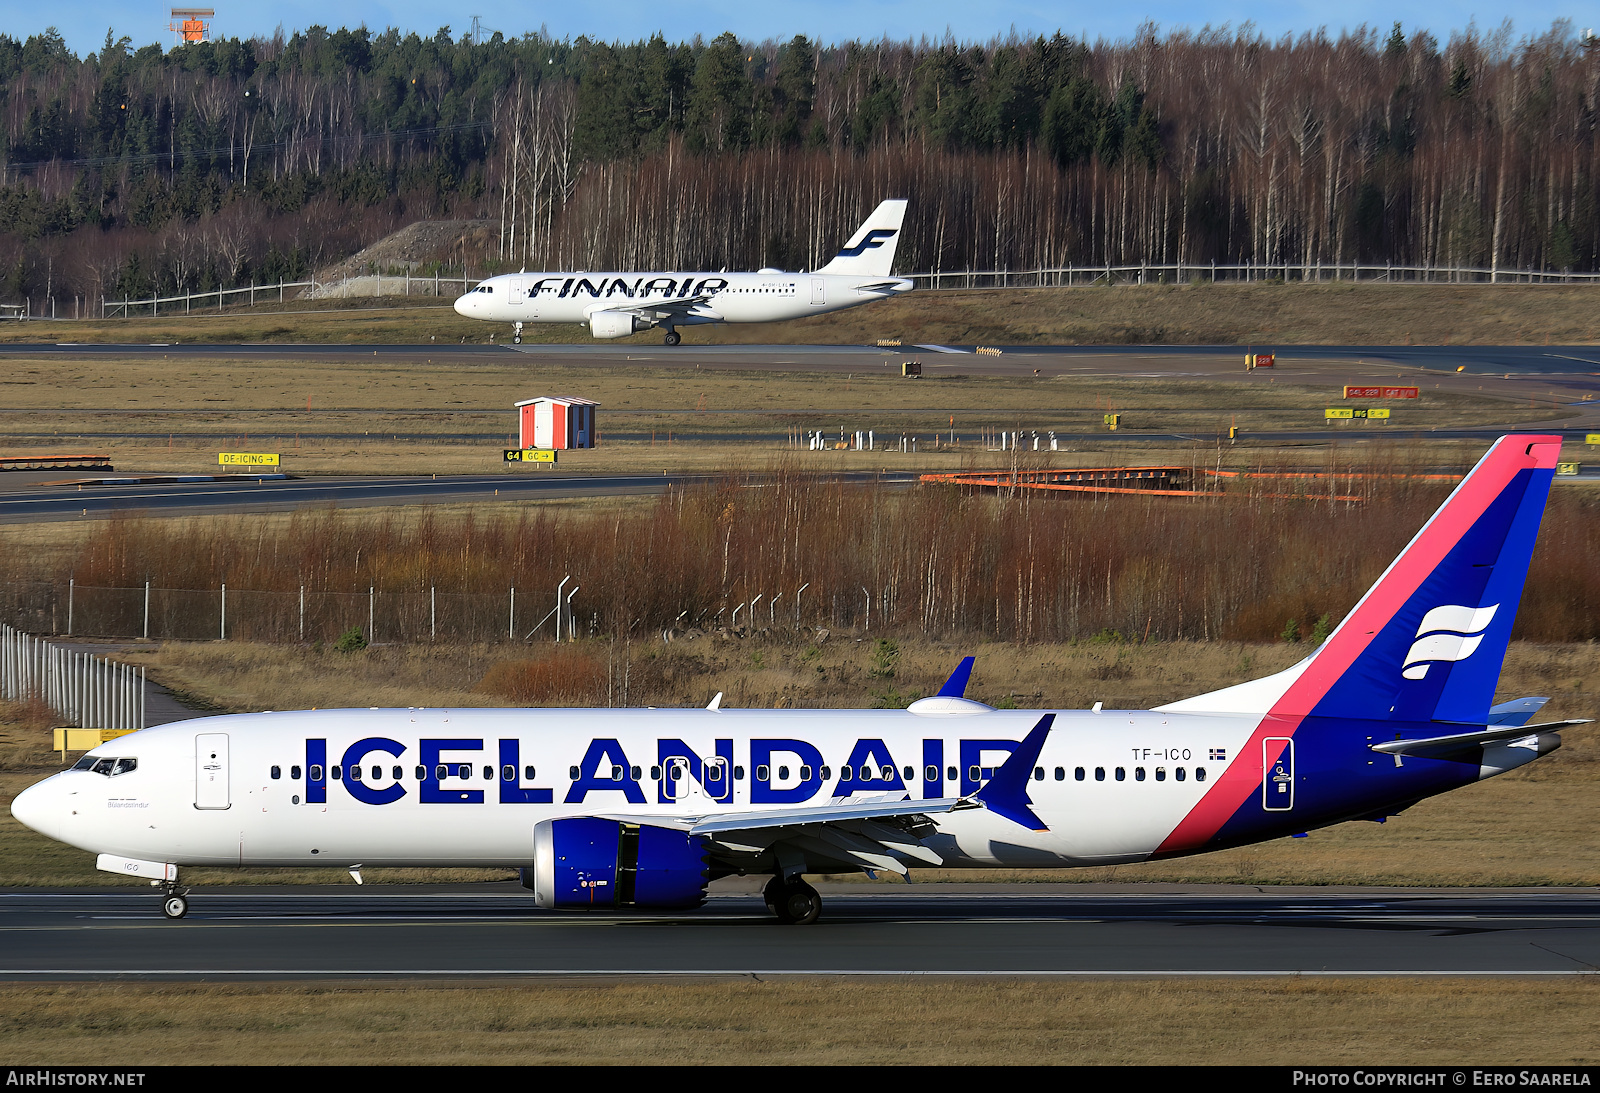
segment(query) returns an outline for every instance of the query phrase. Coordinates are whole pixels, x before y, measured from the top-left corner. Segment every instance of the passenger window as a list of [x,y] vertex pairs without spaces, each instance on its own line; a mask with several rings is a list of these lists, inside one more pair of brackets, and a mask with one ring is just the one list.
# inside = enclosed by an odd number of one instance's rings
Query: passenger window
[[1177,781],[1186,781],[1186,768],[1175,768],[1175,777]]
[[636,781],[640,779],[642,774],[642,768],[636,765],[630,768],[630,775],[632,779]]
[[503,781],[508,782],[516,781],[516,771],[514,766],[510,764],[506,764],[502,766],[501,776]]
[[810,781],[812,776],[812,768],[808,765],[802,765],[800,768],[800,779],[803,781]]
[[403,775],[403,767],[397,764],[392,769],[392,776],[393,780],[398,781],[402,779]]
[[779,780],[787,780],[790,776],[790,769],[785,765],[779,767]]
[[1142,767],[1135,767],[1135,780],[1141,782],[1146,779],[1146,769]]
[[1043,767],[1035,767],[1033,773],[1034,780],[1039,781],[1045,780],[1045,771]]
[[333,765],[330,769],[330,776],[332,780],[342,780],[342,767],[339,765]]
[[1101,767],[1095,767],[1095,780],[1103,782],[1105,779],[1105,768]]
[[460,778],[464,780],[470,780],[472,776],[472,767],[468,764],[463,763],[458,765],[458,773]]
[[924,772],[924,780],[930,782],[939,780],[938,767],[930,765],[925,767]]
[[741,766],[735,766],[734,771],[734,778],[737,780],[743,780],[745,777],[745,769]]
[[309,780],[313,782],[319,782],[323,780],[323,767],[320,765],[311,765],[309,768]]
[[840,780],[847,781],[853,780],[853,768],[847,764],[840,767]]
[[531,765],[527,765],[524,769],[524,778],[528,781],[533,781],[535,778],[535,767]]
[[759,765],[756,769],[756,776],[757,780],[766,781],[769,779],[770,769],[767,765]]
[[485,765],[482,772],[484,781],[492,781],[494,777],[494,771],[493,766]]
[[831,769],[825,765],[820,769],[820,778],[825,781],[832,779]]
[[273,765],[270,769],[270,778],[273,780],[279,780],[281,777],[281,766]]
[[881,780],[886,782],[894,780],[894,768],[885,766],[880,769]]
[[658,765],[652,765],[651,770],[651,779],[659,781],[663,776],[663,769]]
[[[446,765],[440,764],[435,767],[435,779],[441,782],[445,780],[449,773]],[[576,772],[577,768],[572,768]]]
[[425,767],[421,765],[417,765],[414,770],[414,776],[419,782],[426,780],[427,772]]
[[968,781],[977,781],[980,777],[980,768],[977,766],[970,766],[968,772]]
[[[382,779],[382,770],[381,766],[374,764],[371,769],[371,776],[374,781],[378,781]],[[398,772],[396,776],[398,777]]]
[[611,779],[615,782],[623,781],[625,776],[625,771],[623,767],[619,765],[614,765],[611,771]]
[[290,767],[290,777],[294,780],[299,780],[301,777],[301,768],[297,765],[295,765]]
[[905,781],[911,781],[914,777],[914,768],[910,766],[906,766],[903,770],[903,777]]
[[952,766],[947,769],[947,775],[949,780],[954,781],[958,779],[959,775],[958,768]]
[[1195,770],[1195,780],[1199,782],[1204,782],[1206,779],[1206,769],[1203,767],[1197,767]]
[[[362,768],[358,765],[352,765],[349,769],[350,780],[358,782],[362,780]],[[336,767],[334,767],[336,772],[340,769]],[[334,777],[338,777],[337,772]]]
[[1054,775],[1055,781],[1061,781],[1065,780],[1065,767],[1055,767]]
[[580,768],[575,765],[570,767],[569,768],[569,778],[576,781],[580,776]]
[[1074,774],[1075,780],[1080,781],[1085,780],[1086,775],[1084,767],[1079,766],[1075,768]]
[[1115,779],[1120,782],[1126,780],[1126,772],[1125,768],[1118,766],[1120,767],[1115,768]]
[[1155,770],[1155,780],[1159,782],[1166,780],[1166,772],[1164,767],[1157,767]]

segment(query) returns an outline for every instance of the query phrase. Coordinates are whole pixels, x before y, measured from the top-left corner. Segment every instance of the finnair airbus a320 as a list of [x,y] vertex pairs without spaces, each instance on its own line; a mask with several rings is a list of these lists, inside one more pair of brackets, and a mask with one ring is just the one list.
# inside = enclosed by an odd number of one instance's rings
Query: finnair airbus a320
[[513,324],[513,340],[520,343],[525,323],[573,323],[587,326],[596,339],[616,339],[655,327],[665,330],[664,345],[679,345],[678,327],[715,323],[747,323],[789,320],[853,307],[912,290],[912,281],[890,275],[907,203],[903,200],[885,200],[830,262],[813,272],[786,272],[768,267],[752,273],[621,272],[521,273],[493,276],[456,300],[454,310],[467,318]]
[[547,709],[347,709],[220,716],[155,727],[97,746],[75,766],[27,789],[12,802],[14,817],[42,834],[97,854],[100,869],[143,877],[163,888],[169,918],[187,913],[180,866],[342,866],[458,866],[515,867],[543,909],[689,908],[703,902],[709,881],[732,874],[770,875],[766,903],[784,922],[813,922],[822,905],[803,874],[930,867],[1077,867],[1144,861],[1248,844],[1355,819],[1382,820],[1423,799],[1526,764],[1560,746],[1554,730],[1577,721],[1530,725],[1539,697],[1491,705],[1562,439],[1557,436],[1507,436],[1498,441],[1322,646],[1301,663],[1275,675],[1147,711],[1001,711],[964,697],[970,657],[938,694],[900,710]]

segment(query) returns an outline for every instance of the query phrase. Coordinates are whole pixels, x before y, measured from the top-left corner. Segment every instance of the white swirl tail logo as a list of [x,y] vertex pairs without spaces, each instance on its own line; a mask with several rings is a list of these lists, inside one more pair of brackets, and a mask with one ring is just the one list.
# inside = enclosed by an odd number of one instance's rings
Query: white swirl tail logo
[[1470,657],[1483,641],[1483,633],[1493,620],[1499,604],[1476,608],[1459,605],[1446,605],[1434,608],[1425,615],[1416,633],[1416,639],[1405,657],[1402,674],[1406,679],[1423,679],[1432,663],[1454,663]]

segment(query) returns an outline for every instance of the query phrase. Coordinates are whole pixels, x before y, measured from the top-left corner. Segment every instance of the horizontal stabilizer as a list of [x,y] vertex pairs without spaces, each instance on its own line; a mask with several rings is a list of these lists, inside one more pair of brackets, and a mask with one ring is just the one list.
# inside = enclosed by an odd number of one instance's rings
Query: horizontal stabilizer
[[1589,719],[1574,719],[1535,725],[1490,728],[1484,730],[1422,738],[1387,741],[1370,745],[1371,750],[1388,754],[1414,756],[1429,758],[1448,758],[1478,747],[1524,739],[1560,729],[1589,723]]

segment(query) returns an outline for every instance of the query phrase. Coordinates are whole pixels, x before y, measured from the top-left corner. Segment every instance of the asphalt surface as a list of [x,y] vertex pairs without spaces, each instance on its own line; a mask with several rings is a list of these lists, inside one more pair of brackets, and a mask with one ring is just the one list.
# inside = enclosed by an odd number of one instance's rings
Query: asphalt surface
[[[142,511],[168,514],[212,512],[271,512],[331,506],[352,507],[426,503],[490,502],[581,497],[659,494],[669,487],[713,480],[716,476],[698,475],[569,476],[526,474],[367,477],[162,483],[147,485],[30,485],[25,476],[60,478],[62,474],[94,472],[9,472],[0,483],[0,524],[101,516],[118,511]],[[915,482],[915,475],[850,473],[837,476],[848,481],[880,481],[903,485]]]
[[1557,976],[1600,973],[1600,896],[1591,890],[1278,890],[1253,887],[939,884],[902,886],[824,885],[824,916],[812,927],[779,926],[763,909],[751,878],[730,879],[733,887],[692,912],[626,914],[542,911],[514,884],[412,887],[238,887],[194,890],[188,919],[164,921],[155,890],[0,890],[0,980],[159,978],[195,979],[430,978],[609,975],[916,974],[1058,976],[1394,975]]

